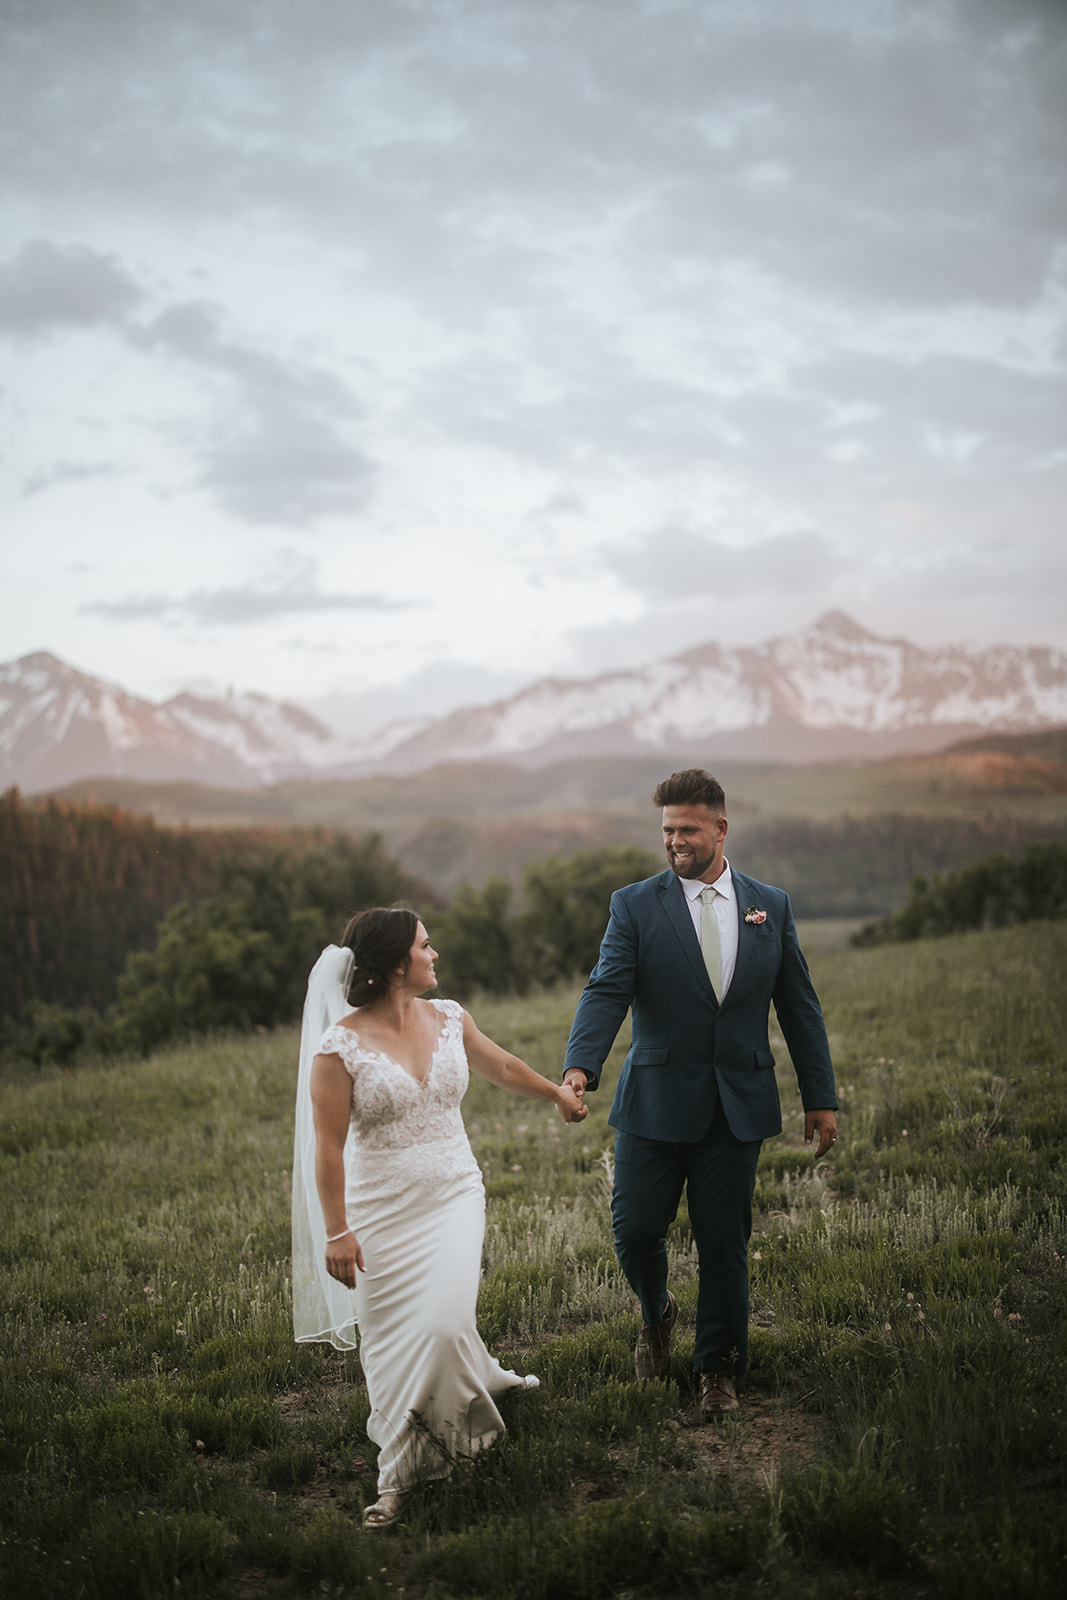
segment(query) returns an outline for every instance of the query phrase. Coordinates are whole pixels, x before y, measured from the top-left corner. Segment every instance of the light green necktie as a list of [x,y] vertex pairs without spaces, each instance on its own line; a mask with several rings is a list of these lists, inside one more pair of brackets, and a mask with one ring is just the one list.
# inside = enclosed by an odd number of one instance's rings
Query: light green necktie
[[717,1000],[722,1001],[722,959],[719,926],[715,903],[717,891],[713,886],[707,885],[701,891],[701,909],[700,940],[702,953]]

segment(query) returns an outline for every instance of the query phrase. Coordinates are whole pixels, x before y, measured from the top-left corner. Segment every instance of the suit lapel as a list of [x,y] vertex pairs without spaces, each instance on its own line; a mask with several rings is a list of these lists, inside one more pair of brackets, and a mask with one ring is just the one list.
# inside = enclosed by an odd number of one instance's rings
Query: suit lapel
[[664,912],[674,931],[692,971],[710,999],[715,1000],[714,993],[687,903],[685,892],[673,871],[669,870],[661,876],[659,893]]
[[755,926],[745,922],[744,913],[746,908],[755,902],[756,892],[754,884],[731,867],[738,924],[737,951],[733,976],[723,1004],[727,1004],[740,993],[746,975],[747,963],[752,951],[752,943],[755,937]]

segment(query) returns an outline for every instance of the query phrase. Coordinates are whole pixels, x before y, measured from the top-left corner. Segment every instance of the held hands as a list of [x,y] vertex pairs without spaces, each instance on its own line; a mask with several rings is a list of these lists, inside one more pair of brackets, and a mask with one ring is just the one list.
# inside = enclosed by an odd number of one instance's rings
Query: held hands
[[350,1289],[355,1289],[357,1269],[365,1272],[362,1249],[356,1236],[350,1230],[336,1240],[326,1245],[325,1254],[326,1267],[329,1274]]
[[584,1074],[578,1074],[583,1078],[580,1091],[573,1082],[572,1075],[568,1074],[567,1078],[560,1089],[556,1104],[559,1113],[564,1122],[571,1123],[580,1122],[587,1116],[588,1108],[584,1103]]
[[805,1113],[805,1143],[810,1145],[817,1131],[820,1141],[814,1153],[814,1159],[818,1160],[832,1150],[837,1140],[837,1132],[836,1113],[831,1109],[817,1109]]

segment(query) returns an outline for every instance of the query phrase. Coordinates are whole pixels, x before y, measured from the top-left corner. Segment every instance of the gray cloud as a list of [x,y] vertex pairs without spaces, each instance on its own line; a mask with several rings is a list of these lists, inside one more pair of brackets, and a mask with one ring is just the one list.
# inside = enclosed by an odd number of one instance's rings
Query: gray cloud
[[395,720],[442,715],[460,705],[485,704],[512,694],[530,680],[521,673],[505,671],[494,671],[458,660],[445,659],[421,670],[407,679],[369,690],[340,685],[328,694],[304,700],[314,714],[339,733],[350,735],[368,734]]
[[216,438],[201,443],[201,481],[232,514],[252,523],[304,525],[323,516],[352,510],[364,502],[375,476],[373,464],[328,416],[305,412],[290,404],[261,405],[254,414],[229,420]]
[[22,493],[26,498],[53,488],[77,484],[90,479],[112,476],[119,470],[113,463],[98,461],[61,461],[40,472],[32,474],[24,481]]
[[603,564],[654,604],[665,598],[690,605],[725,604],[757,594],[764,601],[771,593],[793,596],[799,591],[825,592],[846,569],[846,562],[822,534],[808,529],[786,533],[740,547],[687,527],[665,527],[652,533],[643,545],[633,550],[606,550]]
[[[460,290],[495,224],[523,240],[524,273],[534,270],[538,241],[625,204],[642,260],[682,247],[716,248],[847,293],[941,300],[965,287],[978,298],[1017,299],[1032,291],[1065,205],[1051,152],[1064,146],[1062,10],[1021,0],[1008,6],[807,5],[802,16],[775,3],[606,6],[603,0],[532,6],[522,3],[339,7],[323,0],[307,6],[260,5],[254,34],[233,8],[143,6],[117,23],[125,8],[105,8],[110,25],[69,5],[26,17],[9,47],[8,126],[31,126],[10,163],[15,183],[75,183],[228,214],[237,198],[315,213],[318,226],[357,240],[370,261],[418,282],[431,244],[444,289]],[[64,93],[41,95],[41,77]]]
[[225,375],[240,383],[247,395],[275,400],[283,396],[297,403],[338,413],[355,414],[358,409],[350,391],[336,376],[319,367],[290,362],[260,347],[226,337],[223,328],[223,315],[219,307],[206,302],[190,302],[171,306],[147,323],[130,332],[134,343],[149,349],[161,348],[212,372]]
[[[962,618],[1032,593],[1031,617],[1049,615],[1041,554],[1063,533],[1067,383],[1067,96],[1067,8],[1058,0],[810,0],[793,8],[774,0],[394,0],[386,5],[261,0],[252,25],[241,7],[143,0],[17,6],[0,67],[0,158],[17,217],[81,217],[83,245],[25,245],[0,266],[0,328],[56,335],[33,354],[52,357],[64,328],[110,327],[151,371],[143,414],[174,497],[198,489],[233,524],[299,527],[358,508],[392,529],[440,516],[462,472],[483,471],[486,491],[522,483],[500,532],[541,552],[546,583],[601,536],[612,582],[650,607],[619,648],[666,650],[710,636],[707,606],[728,595],[731,625],[756,637],[838,603],[878,629],[882,602],[897,607],[896,628],[923,608],[945,615],[953,580]],[[129,459],[112,437],[52,446],[65,459],[29,474],[24,492],[40,492],[104,448]],[[636,549],[620,485],[661,506],[661,530]],[[262,257],[285,307],[273,325],[266,290],[241,298]],[[1016,549],[1023,528],[1030,571],[1011,578],[996,551]],[[171,620],[183,604],[153,594],[123,602]],[[661,559],[671,549],[683,568],[673,591]]]
[[302,524],[335,511],[349,510],[362,503],[374,479],[374,466],[350,433],[362,410],[348,386],[332,373],[316,365],[282,359],[274,353],[225,336],[220,309],[204,302],[173,305],[130,334],[135,344],[150,353],[164,351],[232,384],[234,392],[228,404],[214,404],[209,428],[181,426],[178,432],[199,459],[198,481],[231,513],[250,522]]
[[[716,641],[736,645],[786,635],[830,609],[841,608],[874,633],[906,637],[927,645],[970,639],[984,643],[1046,641],[1062,637],[1062,597],[1067,580],[1067,541],[1049,542],[1041,527],[1019,521],[1010,542],[989,525],[952,539],[937,522],[926,539],[912,546],[867,523],[865,556],[833,550],[820,535],[799,533],[728,551],[693,536],[662,535],[622,563],[622,577],[645,602],[637,617],[625,623],[614,620],[573,631],[569,639],[575,671],[614,670]],[[1008,516],[1002,504],[989,520],[1002,528]]]
[[16,254],[0,265],[0,328],[27,339],[64,328],[122,324],[141,299],[140,287],[113,257],[79,244],[61,246],[45,239],[27,241]]
[[183,596],[155,595],[131,596],[115,601],[97,601],[80,608],[83,613],[121,621],[158,621],[171,624],[236,627],[252,625],[284,616],[317,614],[331,612],[386,612],[405,608],[406,603],[371,594],[325,594],[296,584],[286,587],[236,587],[193,591]]
[[[362,409],[344,381],[319,365],[289,358],[226,334],[222,310],[207,302],[174,303],[145,321],[133,315],[146,296],[132,275],[113,257],[80,245],[61,246],[39,239],[30,242],[0,268],[0,327],[26,338],[74,326],[109,326],[118,337],[153,361],[177,358],[215,380],[227,380],[232,392],[221,405],[214,395],[208,401],[209,423],[167,423],[167,430],[198,460],[194,479],[237,517],[255,523],[303,524],[335,511],[350,510],[363,503],[374,479],[374,466],[351,433]],[[28,476],[23,491],[27,496],[109,469],[92,464],[57,462]]]

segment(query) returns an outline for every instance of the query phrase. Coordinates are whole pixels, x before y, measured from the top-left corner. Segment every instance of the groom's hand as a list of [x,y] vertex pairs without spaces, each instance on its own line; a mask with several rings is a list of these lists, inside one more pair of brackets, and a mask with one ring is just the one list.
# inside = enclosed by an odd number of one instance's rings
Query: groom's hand
[[837,1141],[837,1132],[836,1113],[831,1109],[817,1109],[805,1113],[805,1143],[810,1145],[817,1132],[819,1137],[819,1143],[813,1155],[816,1160],[825,1155]]
[[581,1068],[571,1068],[564,1074],[563,1083],[571,1088],[579,1100],[583,1100],[588,1080],[586,1074]]
[[558,1092],[557,1108],[564,1122],[573,1123],[580,1122],[587,1116],[588,1108],[570,1083],[563,1083]]

